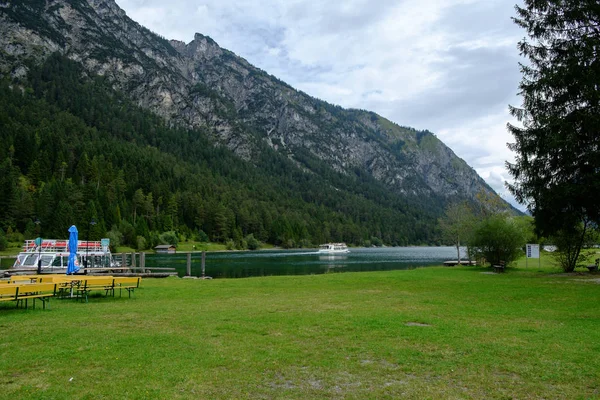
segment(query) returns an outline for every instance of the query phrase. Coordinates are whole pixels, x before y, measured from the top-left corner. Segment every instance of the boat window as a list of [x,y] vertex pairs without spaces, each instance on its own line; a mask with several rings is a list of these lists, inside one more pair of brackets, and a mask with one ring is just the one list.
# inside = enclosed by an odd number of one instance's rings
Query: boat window
[[16,259],[14,267],[17,268],[22,265],[23,265],[24,261],[27,256],[26,254],[19,254]]
[[37,265],[37,258],[38,258],[37,254],[29,254],[25,259],[22,264],[24,266],[33,266]]
[[62,265],[62,257],[60,256],[56,256],[58,257],[55,257],[52,263],[52,266],[55,267],[61,267]]
[[42,255],[41,260],[41,265],[44,267],[50,265],[54,257],[52,256],[54,255]]

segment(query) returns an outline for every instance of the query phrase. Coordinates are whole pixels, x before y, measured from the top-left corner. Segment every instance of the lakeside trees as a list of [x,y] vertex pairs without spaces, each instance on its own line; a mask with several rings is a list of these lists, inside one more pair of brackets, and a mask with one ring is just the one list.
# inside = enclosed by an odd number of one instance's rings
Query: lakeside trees
[[477,196],[483,200],[478,208],[474,208],[466,202],[454,203],[446,207],[445,216],[439,219],[439,223],[444,239],[454,244],[457,250],[457,256],[460,265],[460,246],[466,246],[469,259],[484,260],[491,265],[498,264],[502,261],[508,264],[518,259],[523,253],[523,249],[526,243],[533,236],[533,227],[531,217],[527,216],[516,216],[500,203],[491,198],[485,201],[485,193],[481,193]]
[[600,204],[598,200],[600,188],[600,7],[597,1],[548,0],[544,1],[524,0],[524,7],[516,6],[518,17],[513,20],[526,31],[529,37],[519,42],[519,50],[530,62],[520,65],[523,78],[519,86],[523,101],[522,107],[510,106],[510,111],[522,124],[522,128],[509,123],[508,128],[516,140],[508,146],[517,154],[515,163],[506,164],[516,183],[508,186],[519,202],[527,205],[534,218],[538,233],[545,236],[556,236],[560,251],[567,251],[568,255],[562,258],[564,271],[573,271],[579,261],[579,255],[589,230],[597,228],[600,221]]
[[444,217],[439,219],[439,224],[442,234],[443,239],[451,243],[456,247],[458,264],[461,264],[461,258],[460,249],[461,245],[469,247],[471,235],[476,222],[476,218],[474,212],[467,202],[452,203],[446,208]]

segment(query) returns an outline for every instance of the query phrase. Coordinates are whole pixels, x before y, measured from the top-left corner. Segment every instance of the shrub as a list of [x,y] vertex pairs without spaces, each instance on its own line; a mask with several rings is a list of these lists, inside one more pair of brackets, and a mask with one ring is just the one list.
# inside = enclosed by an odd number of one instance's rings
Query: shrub
[[201,229],[199,229],[195,236],[195,240],[201,242],[209,242],[209,238],[207,234]]
[[247,248],[250,250],[256,250],[260,248],[260,242],[255,238],[253,234],[250,234],[246,236],[245,240],[247,244]]
[[112,252],[116,252],[117,251],[117,247],[121,247],[123,240],[123,234],[118,230],[116,226],[113,226],[111,230],[106,233],[106,237],[110,240],[110,248]]
[[2,229],[0,229],[0,251],[5,250],[8,246],[8,241]]
[[501,214],[491,216],[480,222],[473,233],[471,244],[475,257],[479,259],[483,258],[492,265],[497,264],[502,261],[508,264],[520,257],[523,253],[522,249],[525,244],[526,236],[517,223],[510,217]]
[[[6,239],[10,242],[15,243],[23,243],[25,239],[24,235],[17,231],[13,231],[10,227],[7,230],[6,235]],[[36,235],[32,235],[31,238],[34,238],[40,235],[38,234]]]
[[161,244],[172,245],[176,247],[178,247],[177,246],[179,242],[179,238],[176,232],[174,231],[169,231],[163,233],[159,235],[159,240]]
[[138,236],[137,239],[137,250],[143,250],[147,249],[147,242],[144,236]]
[[372,246],[381,247],[383,244],[382,240],[377,237],[372,236],[370,241],[371,241]]

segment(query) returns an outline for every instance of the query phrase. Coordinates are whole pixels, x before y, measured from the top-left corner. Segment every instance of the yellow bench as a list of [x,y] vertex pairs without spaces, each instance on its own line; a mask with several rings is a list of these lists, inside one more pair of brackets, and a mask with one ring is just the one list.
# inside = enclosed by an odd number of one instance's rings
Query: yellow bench
[[132,292],[139,287],[141,281],[141,277],[115,277],[114,279],[115,287],[118,287],[120,290],[120,297],[122,293],[122,289],[127,289],[130,299]]
[[[34,298],[38,298],[45,299],[51,296],[56,295],[60,297],[80,297],[88,302],[89,293],[94,290],[103,290],[107,296],[111,293],[114,298],[116,288],[118,288],[122,297],[122,289],[127,290],[129,297],[140,285],[141,277],[127,277],[70,275],[58,274],[44,274],[42,275],[27,275],[15,276],[11,278],[12,283],[0,284],[0,301],[14,300],[18,297],[23,299]],[[33,293],[33,288],[38,287],[37,285],[52,285],[52,295],[45,292]],[[23,289],[17,292],[16,287],[32,288],[32,293],[28,296],[24,298]]]
[[59,274],[42,274],[40,275],[15,275],[10,278],[11,283],[16,284],[27,284],[28,282],[35,283],[50,283],[57,284],[57,291],[56,295],[59,297],[65,297],[67,292],[71,292],[70,288],[77,286],[78,282],[81,278],[77,278],[71,275]]
[[18,288],[16,285],[10,284],[2,284],[0,287],[0,301],[7,301],[16,300],[16,297],[18,293]]
[[37,283],[37,275],[14,275],[9,278],[9,283],[12,284]]
[[29,299],[33,299],[33,308],[35,308],[35,300],[38,299],[42,300],[44,310],[46,307],[46,302],[49,302],[49,298],[56,294],[56,284],[52,283],[31,283],[29,284],[5,284],[0,286],[0,301],[16,301],[17,307],[24,302],[25,308],[29,307],[27,303]]
[[9,282],[14,284],[27,283],[53,283],[55,279],[67,276],[63,274],[30,274],[28,275],[14,275],[9,278]]
[[78,296],[85,296],[86,304],[88,301],[88,295],[90,291],[97,290],[104,290],[107,297],[110,292],[114,296],[115,280],[111,277],[89,277],[82,280],[78,283],[80,284],[74,288]]

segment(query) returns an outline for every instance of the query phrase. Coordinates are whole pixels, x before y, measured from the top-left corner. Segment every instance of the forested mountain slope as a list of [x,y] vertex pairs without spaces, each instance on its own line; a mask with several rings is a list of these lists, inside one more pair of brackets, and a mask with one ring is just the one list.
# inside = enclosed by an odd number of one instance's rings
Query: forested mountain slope
[[156,232],[172,230],[190,234],[201,229],[214,240],[240,239],[250,233],[272,243],[292,245],[338,240],[358,244],[375,236],[391,244],[436,243],[435,222],[448,202],[463,199],[476,201],[475,193],[492,191],[478,175],[431,133],[398,126],[371,112],[341,109],[297,91],[199,34],[188,44],[163,39],[128,18],[112,0],[5,1],[0,7],[0,72],[4,77],[2,88],[0,163],[1,172],[0,227],[31,233],[34,216],[44,220],[44,234],[59,237],[71,223],[85,223],[93,216],[100,220],[93,234],[103,235],[114,226],[132,244],[139,235],[151,243]]

